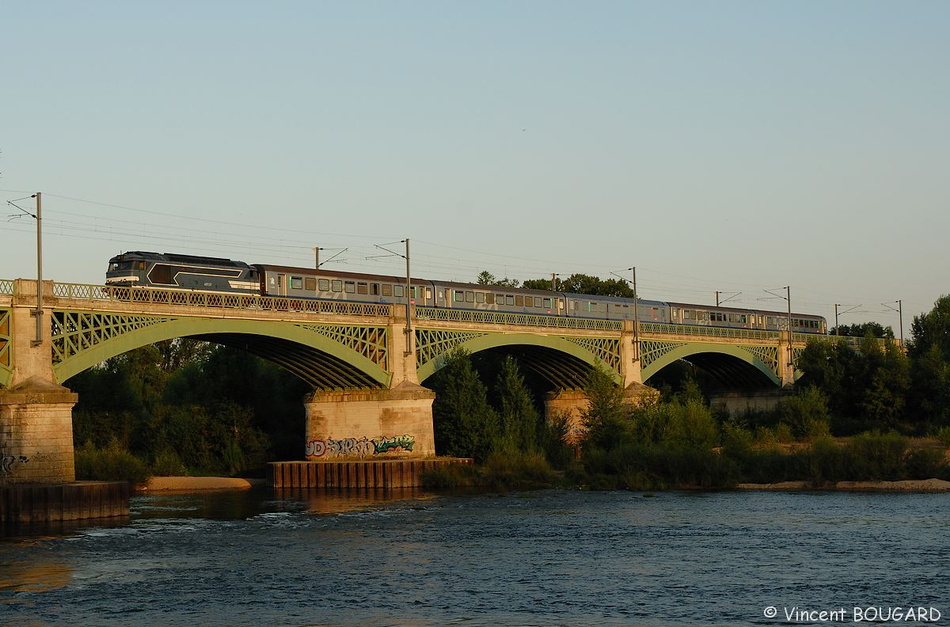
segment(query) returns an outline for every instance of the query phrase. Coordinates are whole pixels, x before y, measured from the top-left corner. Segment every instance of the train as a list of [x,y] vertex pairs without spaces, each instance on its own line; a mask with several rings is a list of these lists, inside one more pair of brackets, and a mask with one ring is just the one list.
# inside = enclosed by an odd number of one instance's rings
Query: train
[[404,304],[408,301],[417,306],[615,320],[637,319],[642,323],[672,324],[767,330],[785,330],[791,320],[792,331],[799,333],[827,334],[826,319],[817,315],[771,311],[638,299],[636,308],[632,298],[616,297],[413,278],[309,268],[249,263],[222,258],[169,253],[129,251],[110,258],[106,276],[106,285],[247,294],[252,295],[388,304]]

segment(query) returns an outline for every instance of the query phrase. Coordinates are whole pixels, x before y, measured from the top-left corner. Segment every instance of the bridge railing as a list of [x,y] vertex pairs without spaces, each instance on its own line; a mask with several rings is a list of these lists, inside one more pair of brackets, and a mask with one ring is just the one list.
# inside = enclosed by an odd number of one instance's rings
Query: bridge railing
[[[825,341],[837,343],[843,343],[856,350],[860,350],[865,339],[864,337],[847,336],[823,335],[817,337]],[[892,338],[874,338],[875,342],[883,349],[889,342],[893,342],[900,346],[900,340]],[[813,339],[817,336],[811,335],[803,335],[801,341],[805,342],[809,339]],[[795,341],[799,341],[799,334],[795,334]]]
[[362,316],[388,317],[392,315],[392,304],[359,303],[280,297],[268,297],[245,294],[234,294],[138,287],[125,287],[61,283],[53,283],[53,293],[55,297],[96,302],[116,302],[197,307],[297,312]]
[[677,335],[711,337],[735,339],[775,341],[779,337],[780,333],[776,331],[759,330],[738,328],[731,328],[696,325],[688,325],[661,323],[640,323],[639,327],[641,335]]
[[14,280],[0,279],[0,295],[14,295]]
[[502,324],[535,327],[548,327],[593,330],[604,330],[621,331],[623,321],[615,320],[577,318],[504,312],[473,310],[464,310],[428,307],[416,307],[416,320],[422,320],[495,324]]

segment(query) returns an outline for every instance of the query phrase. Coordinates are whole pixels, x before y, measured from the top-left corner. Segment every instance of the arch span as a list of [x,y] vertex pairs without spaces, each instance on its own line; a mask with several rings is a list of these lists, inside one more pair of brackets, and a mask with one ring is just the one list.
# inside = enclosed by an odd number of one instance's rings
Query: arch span
[[[622,384],[623,378],[616,368],[607,363],[585,347],[562,337],[538,335],[526,333],[512,333],[508,334],[488,334],[470,338],[453,345],[452,349],[459,348],[473,354],[484,351],[498,349],[507,349],[521,358],[527,366],[549,381],[554,387],[563,389],[583,387],[587,379],[587,373],[593,368],[600,368],[606,370],[618,385]],[[419,380],[423,382],[444,366],[444,353],[419,366],[418,372]]]
[[689,357],[704,355],[718,355],[727,356],[744,362],[766,377],[769,381],[777,386],[781,387],[781,380],[774,370],[764,361],[756,355],[743,347],[716,343],[685,343],[667,352],[642,369],[642,375],[644,383],[665,367],[681,359],[690,361]]
[[263,324],[255,321],[232,319],[181,318],[161,320],[93,344],[83,346],[54,365],[54,372],[59,383],[87,369],[110,358],[148,344],[171,339],[189,337],[243,348],[288,370],[320,389],[346,388],[389,387],[392,375],[368,358],[327,336],[291,323]]

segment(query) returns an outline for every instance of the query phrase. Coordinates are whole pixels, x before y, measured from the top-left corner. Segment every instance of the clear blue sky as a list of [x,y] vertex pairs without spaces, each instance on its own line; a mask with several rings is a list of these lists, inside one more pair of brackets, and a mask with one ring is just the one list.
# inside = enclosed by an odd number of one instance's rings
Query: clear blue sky
[[[853,1],[711,2],[167,2],[7,2],[0,11],[0,202],[43,191],[45,276],[62,282],[101,283],[108,257],[125,250],[177,251],[269,263],[312,265],[314,246],[325,247],[324,259],[348,247],[328,268],[402,272],[402,259],[373,257],[376,245],[411,238],[414,276],[472,281],[481,269],[520,280],[581,271],[606,278],[637,265],[640,293],[647,298],[713,303],[715,291],[743,293],[729,301],[740,306],[786,308],[763,291],[791,285],[793,309],[833,317],[833,303],[842,303],[840,323],[874,320],[897,327],[897,314],[880,305],[902,299],[905,325],[949,291],[950,177],[950,2]],[[35,277],[34,221],[28,217],[0,223],[0,278]]]

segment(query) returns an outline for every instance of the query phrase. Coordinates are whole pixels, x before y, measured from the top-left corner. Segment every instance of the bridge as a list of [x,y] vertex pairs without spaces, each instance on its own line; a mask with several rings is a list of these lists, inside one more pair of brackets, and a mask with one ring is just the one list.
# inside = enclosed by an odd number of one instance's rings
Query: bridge
[[281,366],[309,383],[314,391],[305,402],[307,414],[306,443],[308,458],[435,455],[431,407],[435,394],[423,386],[453,350],[508,352],[551,385],[547,410],[577,412],[586,405],[581,389],[591,368],[603,369],[634,398],[644,390],[647,382],[665,367],[683,358],[733,386],[791,386],[798,375],[793,366],[809,335],[781,332],[564,317],[422,307],[412,307],[409,318],[403,306],[156,289],[45,282],[39,295],[36,280],[0,280],[0,483],[74,480],[71,411],[78,397],[63,386],[69,378],[116,355],[158,341],[187,337],[241,348]]

